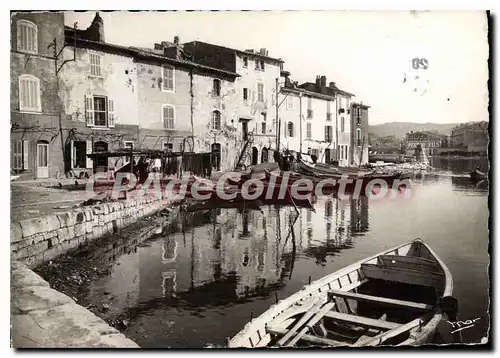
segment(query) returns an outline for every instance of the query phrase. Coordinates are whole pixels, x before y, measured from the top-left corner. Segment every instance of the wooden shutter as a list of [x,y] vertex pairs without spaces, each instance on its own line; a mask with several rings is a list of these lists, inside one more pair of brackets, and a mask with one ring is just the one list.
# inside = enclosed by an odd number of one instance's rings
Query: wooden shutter
[[93,98],[91,95],[87,95],[86,97],[85,95],[85,114],[86,122],[87,126],[94,126],[94,113]]
[[25,170],[29,169],[29,143],[28,141],[24,141],[22,142],[23,158],[23,169]]
[[108,127],[110,128],[114,128],[115,126],[114,108],[114,104],[113,100],[109,99],[108,100]]
[[[92,142],[91,140],[87,140],[86,143],[86,154],[91,154],[93,150],[92,149]],[[87,157],[86,158],[86,168],[91,169],[93,168],[93,161],[91,158]]]

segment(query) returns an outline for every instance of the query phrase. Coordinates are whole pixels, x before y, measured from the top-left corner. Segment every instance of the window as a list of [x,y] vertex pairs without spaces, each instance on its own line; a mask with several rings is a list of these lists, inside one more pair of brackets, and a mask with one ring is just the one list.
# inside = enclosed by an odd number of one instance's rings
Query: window
[[311,139],[312,137],[312,123],[307,123],[306,126],[306,137],[307,139]]
[[102,76],[101,67],[101,55],[95,53],[91,53],[89,54],[90,60],[90,72],[91,76],[101,77]]
[[248,57],[243,57],[243,67],[247,68],[248,66]]
[[262,83],[258,83],[257,85],[258,95],[258,99],[256,99],[260,102],[264,102],[264,84]]
[[293,122],[288,122],[288,128],[287,126],[288,131],[288,135],[289,137],[293,137],[294,135],[294,127]]
[[114,102],[106,97],[98,96],[85,96],[85,114],[87,126],[106,127],[115,127],[114,106]]
[[348,155],[349,147],[347,144],[345,147],[345,159],[347,160],[348,159]]
[[217,110],[216,110],[212,112],[212,130],[220,130],[221,126],[221,113]]
[[345,118],[343,117],[341,117],[341,132],[344,132],[345,130]]
[[221,94],[221,81],[217,79],[214,79],[213,82],[213,95],[219,97]]
[[173,150],[173,144],[169,142],[163,142],[162,147],[163,145],[163,149],[165,152],[165,150],[169,152],[172,152]]
[[312,99],[309,95],[307,98],[307,118],[310,119],[313,117],[312,103]]
[[329,101],[327,101],[327,107],[326,120],[331,120],[331,102]]
[[260,70],[264,71],[265,69],[265,64],[263,60],[261,60],[259,61],[260,65]]
[[23,51],[33,53],[37,53],[37,26],[33,23],[29,21],[25,20],[19,20],[17,23],[17,51]]
[[19,78],[19,91],[20,111],[41,112],[40,88],[40,84],[39,79],[33,76],[29,75],[21,75]]
[[328,142],[332,142],[333,136],[333,130],[332,126],[325,126],[325,141]]
[[261,124],[262,134],[266,134],[267,133],[266,130],[266,122],[262,122]]
[[12,169],[21,170],[23,169],[23,141],[13,141],[11,144],[11,156],[12,154],[11,163],[11,167]]
[[103,127],[107,126],[106,115],[107,114],[106,107],[106,98],[104,97],[100,97],[94,96],[93,100],[94,108],[94,125],[97,126],[103,126]]
[[174,129],[175,115],[175,110],[173,106],[169,105],[164,105],[162,109],[162,114],[163,124],[164,129]]
[[162,83],[163,81],[162,90],[165,91],[174,91],[174,67],[169,65],[163,65],[162,68]]
[[259,60],[256,59],[255,62],[255,69],[258,70],[259,68]]
[[134,147],[134,141],[124,141],[124,148],[129,149],[133,149]]
[[340,145],[340,159],[343,159],[344,155],[344,146],[342,145]]
[[356,135],[357,141],[357,146],[361,146],[362,145],[361,138],[361,129],[357,129],[357,137]]
[[262,121],[266,121],[267,119],[267,114],[263,112],[262,114],[261,112],[262,117]]
[[293,102],[294,98],[291,96],[290,95],[287,99],[287,109],[293,109],[294,107],[294,100]]
[[244,101],[248,100],[248,88],[243,88],[243,100],[246,100]]

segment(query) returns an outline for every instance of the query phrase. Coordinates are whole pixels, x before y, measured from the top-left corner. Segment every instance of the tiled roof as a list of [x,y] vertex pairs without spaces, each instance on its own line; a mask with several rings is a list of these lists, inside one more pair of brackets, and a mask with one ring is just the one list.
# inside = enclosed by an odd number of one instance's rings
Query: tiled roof
[[[118,52],[126,56],[143,58],[144,59],[149,59],[156,60],[160,62],[194,68],[209,72],[226,75],[232,77],[239,77],[240,75],[236,73],[207,66],[186,60],[180,60],[165,56],[152,49],[148,50],[137,47],[130,47],[94,41],[76,37],[77,45],[84,45],[86,46],[100,49],[104,51],[111,51]],[[74,29],[66,26],[66,44],[70,46],[73,45],[73,35]],[[78,29],[77,31],[77,37],[78,35]]]
[[272,61],[281,62],[279,63],[284,63],[283,59],[271,57],[269,56],[263,55],[257,52],[252,52],[231,48],[224,46],[209,43],[201,41],[191,41],[184,44],[194,44],[198,43],[212,46],[227,50],[235,51],[236,53],[253,56]]

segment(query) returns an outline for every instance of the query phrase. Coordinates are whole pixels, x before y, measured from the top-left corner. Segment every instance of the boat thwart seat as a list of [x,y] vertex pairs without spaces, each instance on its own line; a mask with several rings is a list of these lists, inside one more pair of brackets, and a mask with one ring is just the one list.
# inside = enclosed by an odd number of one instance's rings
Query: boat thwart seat
[[413,302],[394,299],[377,296],[372,296],[370,295],[360,294],[346,291],[334,290],[330,290],[327,294],[331,297],[342,297],[359,301],[370,302],[378,303],[386,305],[425,311],[429,311],[433,310],[433,306],[422,303]]

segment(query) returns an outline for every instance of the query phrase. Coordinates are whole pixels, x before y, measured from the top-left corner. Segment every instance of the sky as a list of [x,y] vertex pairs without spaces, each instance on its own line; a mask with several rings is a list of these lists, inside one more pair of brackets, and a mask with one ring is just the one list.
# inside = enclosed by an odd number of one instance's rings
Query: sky
[[[197,40],[244,50],[266,48],[270,56],[285,59],[284,69],[291,72],[292,81],[314,82],[317,75],[325,75],[328,82],[333,81],[340,88],[356,95],[354,100],[371,106],[369,114],[370,125],[388,122],[450,123],[488,120],[488,58],[487,21],[485,12],[474,11],[265,11],[125,12],[100,12],[104,22],[106,42],[128,46],[153,47],[155,42],[170,41],[177,35],[182,43]],[[66,25],[71,26],[77,21],[80,29],[88,28],[94,16],[95,12],[77,13],[67,12],[65,16]],[[413,58],[427,59],[427,68],[412,69]]]

